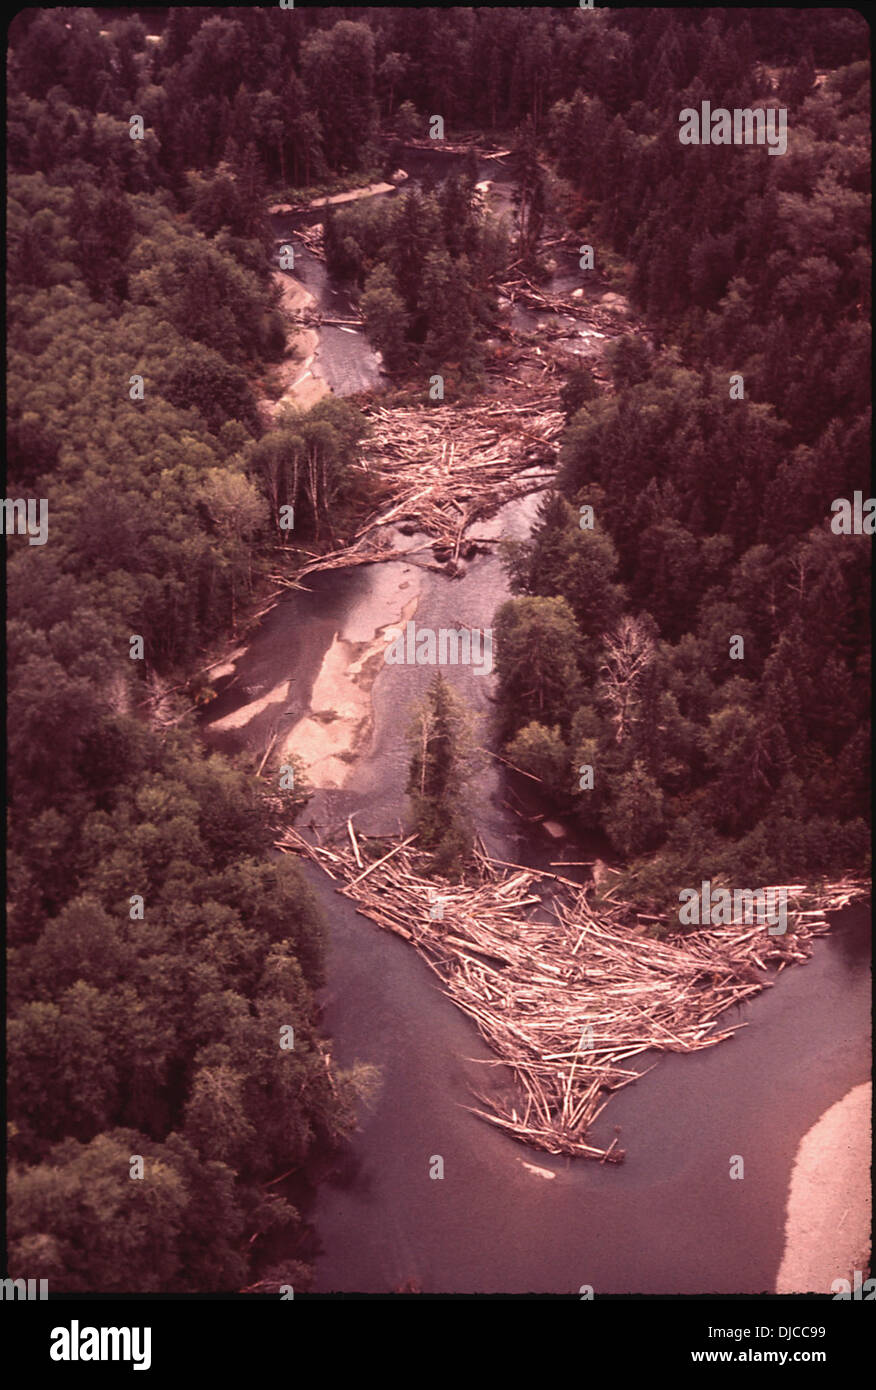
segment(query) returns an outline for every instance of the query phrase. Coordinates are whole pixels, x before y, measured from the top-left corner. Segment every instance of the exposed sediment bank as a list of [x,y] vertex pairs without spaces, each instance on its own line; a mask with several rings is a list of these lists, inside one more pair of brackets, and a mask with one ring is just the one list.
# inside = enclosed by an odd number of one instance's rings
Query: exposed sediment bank
[[268,693],[237,709],[225,716],[212,722],[211,728],[216,731],[222,731],[241,728],[272,705],[282,705],[289,696],[289,680],[280,683]]
[[276,203],[267,208],[269,215],[287,215],[340,204],[395,192],[396,183],[378,182],[366,186],[346,190],[334,195],[318,197],[305,204]]
[[273,418],[284,405],[291,404],[302,410],[308,410],[331,391],[328,384],[318,373],[317,361],[319,342],[319,335],[314,329],[300,326],[295,320],[303,310],[313,308],[317,301],[301,282],[285,272],[277,271],[273,276],[281,291],[280,308],[288,324],[286,355],[275,373],[282,385],[282,393],[276,400],[262,399],[259,404],[269,417]]
[[796,1154],[787,1199],[784,1253],[776,1282],[776,1293],[829,1293],[834,1280],[845,1279],[854,1287],[854,1272],[870,1270],[871,1197],[870,1190],[872,1084],[868,1083],[853,1088],[844,1098],[830,1107],[804,1136]]
[[[311,785],[322,788],[341,788],[351,773],[356,759],[373,728],[372,688],[385,663],[387,643],[384,626],[369,641],[355,642],[336,634],[322,664],[312,690],[309,713],[296,723],[284,740],[279,754],[281,761],[294,754],[306,762]],[[400,618],[390,625],[404,624],[415,614],[418,600],[415,595],[404,605]]]

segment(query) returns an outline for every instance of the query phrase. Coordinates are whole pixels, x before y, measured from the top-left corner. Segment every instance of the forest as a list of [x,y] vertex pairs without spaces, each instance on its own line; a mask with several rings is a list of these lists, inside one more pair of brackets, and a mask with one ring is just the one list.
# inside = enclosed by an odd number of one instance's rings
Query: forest
[[[657,34],[647,101],[619,101],[609,85],[556,102],[547,112],[543,137],[578,204],[581,229],[630,261],[632,297],[656,331],[659,353],[622,338],[609,353],[614,390],[595,399],[586,381],[569,380],[558,492],[546,500],[532,541],[508,555],[518,599],[496,615],[502,714],[510,758],[551,786],[562,805],[573,801],[583,826],[603,830],[625,863],[629,895],[665,909],[705,863],[741,882],[786,882],[835,874],[869,865],[869,540],[865,534],[838,536],[831,526],[831,503],[869,484],[869,325],[868,64],[863,59],[816,78],[815,68],[831,60],[807,28],[770,54],[770,16],[742,18],[732,41],[711,35],[713,16],[697,32],[702,49],[684,56],[692,32],[681,18]],[[758,148],[686,149],[677,140],[678,111],[706,97],[732,108],[763,103],[765,75],[754,56],[783,66],[778,93],[795,135],[786,159],[759,158]],[[593,784],[580,794],[577,773],[591,768]],[[732,386],[744,380],[744,406]]]
[[[848,10],[295,9],[30,10],[10,27],[8,107],[8,496],[49,499],[49,544],[7,538],[9,1269],[75,1291],[189,1291],[308,1283],[306,1261],[270,1262],[273,1233],[297,1231],[301,1214],[267,1185],[350,1133],[362,1078],[330,1065],[315,998],[324,978],[324,924],[296,864],[268,853],[283,800],[180,727],[149,718],[156,683],[184,685],[210,645],[239,629],[272,566],[280,507],[293,503],[306,539],[328,544],[365,502],[358,458],[368,425],[357,404],[332,397],[266,425],[256,402],[263,379],[285,350],[266,205],[389,174],[391,139],[427,135],[427,117],[442,113],[448,135],[484,133],[514,148],[517,235],[471,217],[472,169],[378,209],[363,204],[326,217],[327,263],[355,284],[366,328],[393,379],[424,392],[430,370],[479,388],[496,319],[496,282],[512,257],[538,282],[545,272],[539,239],[549,219],[611,258],[654,340],[619,338],[603,386],[584,367],[567,372],[559,472],[529,543],[505,547],[515,597],[496,614],[497,746],[623,868],[627,896],[663,910],[684,886],[721,872],[748,883],[806,881],[869,869],[869,538],[831,531],[831,501],[869,493],[869,69],[867,24]],[[777,99],[788,110],[789,152],[681,146],[677,113],[706,99],[731,109]],[[152,1181],[124,1181],[139,1155]]]

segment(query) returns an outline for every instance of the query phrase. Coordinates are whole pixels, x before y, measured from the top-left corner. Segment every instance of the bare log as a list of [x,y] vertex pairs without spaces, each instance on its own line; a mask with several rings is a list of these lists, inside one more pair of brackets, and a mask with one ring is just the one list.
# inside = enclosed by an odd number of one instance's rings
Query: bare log
[[[279,845],[308,855],[344,882],[337,890],[354,900],[361,915],[412,942],[438,977],[447,996],[471,1018],[516,1088],[478,1096],[477,1114],[526,1143],[546,1151],[620,1163],[624,1156],[615,1139],[604,1150],[588,1141],[589,1130],[614,1093],[645,1073],[620,1064],[648,1052],[691,1052],[726,1041],[745,1023],[715,1027],[724,1011],[772,985],[768,976],[794,961],[809,959],[813,938],[830,930],[824,915],[866,895],[868,886],[849,880],[819,886],[787,885],[789,930],[784,937],[768,937],[760,927],[726,925],[658,938],[641,934],[634,906],[604,897],[591,906],[594,884],[581,885],[551,873],[489,859],[482,845],[475,853],[477,872],[469,881],[453,884],[427,877],[428,856],[414,848],[410,836],[367,866],[367,836],[355,836],[347,823],[352,850],[340,844],[333,851],[310,845],[297,831],[288,830]],[[542,903],[532,886],[549,878],[556,887],[552,921],[535,920],[530,910]],[[441,919],[433,920],[429,911],[437,893],[442,903]]]

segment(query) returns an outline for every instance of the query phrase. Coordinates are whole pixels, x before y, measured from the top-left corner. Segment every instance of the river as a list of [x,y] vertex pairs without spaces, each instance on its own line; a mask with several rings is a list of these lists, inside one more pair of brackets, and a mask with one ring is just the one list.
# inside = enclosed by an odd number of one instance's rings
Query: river
[[[837,915],[831,935],[816,941],[810,962],[785,970],[775,986],[741,1008],[746,1025],[732,1040],[695,1054],[659,1056],[656,1070],[615,1097],[594,1128],[594,1143],[607,1142],[618,1124],[627,1156],[622,1166],[552,1158],[516,1143],[465,1110],[491,1056],[471,1021],[443,997],[434,974],[407,944],[360,916],[316,868],[303,868],[324,909],[331,934],[323,1021],[337,1066],[368,1062],[380,1071],[380,1089],[341,1160],[324,1165],[304,1212],[312,1226],[317,1291],[387,1292],[413,1281],[423,1292],[574,1292],[589,1284],[597,1295],[772,1292],[783,1254],[786,1198],[796,1147],[821,1114],[869,1076],[870,1022],[868,910],[857,906]],[[367,655],[381,629],[415,612],[418,627],[488,627],[509,588],[493,550],[471,559],[461,579],[422,570],[405,560],[310,576],[307,593],[292,592],[270,612],[209,710],[206,739],[220,748],[260,750],[271,736],[310,754],[316,791],[302,816],[326,832],[352,814],[363,833],[395,834],[404,820],[407,754],[402,734],[407,710],[432,676],[428,668],[365,663],[354,680],[348,668]],[[554,841],[521,819],[515,791],[497,764],[486,757],[472,780],[471,797],[477,827],[495,856],[541,867],[552,860],[592,858],[593,847]],[[460,666],[452,682],[481,719],[479,743],[489,744],[492,677]],[[532,525],[538,496],[509,503],[476,534],[524,536]],[[308,285],[324,307],[339,302],[321,264]],[[730,1179],[731,1158],[744,1158],[744,1180]],[[429,1166],[441,1155],[445,1177],[432,1180]],[[395,533],[400,548],[417,542]],[[353,355],[371,351],[359,339]]]
[[[661,1056],[656,1072],[616,1096],[596,1126],[597,1144],[619,1123],[628,1157],[621,1167],[552,1158],[522,1147],[464,1110],[489,1053],[470,1021],[442,995],[432,972],[407,944],[361,917],[317,869],[304,866],[331,928],[324,1024],[338,1065],[367,1062],[379,1067],[383,1086],[373,1107],[365,1110],[345,1161],[324,1175],[308,1215],[318,1239],[317,1289],[380,1292],[415,1279],[424,1291],[568,1292],[588,1283],[598,1292],[754,1292],[772,1289],[782,1255],[785,1198],[797,1144],[823,1111],[868,1077],[870,1019],[866,908],[848,908],[805,965],[785,970],[776,986],[742,1009],[748,1024],[732,1041],[696,1054]],[[399,562],[313,576],[311,594],[293,593],[275,608],[237,667],[237,681],[216,702],[217,717],[264,693],[289,687],[282,699],[218,742],[261,748],[269,731],[294,731],[311,711],[310,693],[334,640],[363,642],[416,594],[418,626],[485,625],[508,591],[497,558],[486,554],[471,561],[463,578],[454,580]],[[347,771],[347,784],[317,791],[303,815],[326,832],[350,815],[366,834],[395,833],[405,813],[406,748],[400,735],[405,709],[429,680],[429,668],[385,665],[372,687],[373,725],[364,754]],[[540,830],[532,831],[503,803],[514,797],[504,774],[486,761],[471,787],[478,828],[496,856],[542,867],[550,860],[588,858],[571,840],[560,849]],[[492,679],[459,667],[454,682],[488,725]],[[492,524],[509,535],[525,531],[536,500],[531,497],[506,506]],[[744,1181],[728,1178],[732,1154],[745,1159]],[[428,1178],[433,1155],[444,1158],[444,1180]]]

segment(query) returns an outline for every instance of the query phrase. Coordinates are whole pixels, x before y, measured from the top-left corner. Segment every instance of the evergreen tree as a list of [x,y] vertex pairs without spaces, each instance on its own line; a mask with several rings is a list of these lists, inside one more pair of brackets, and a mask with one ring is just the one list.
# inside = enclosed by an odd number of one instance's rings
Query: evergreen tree
[[472,833],[463,799],[471,743],[470,720],[462,704],[442,674],[437,671],[424,698],[417,707],[408,731],[411,758],[407,791],[414,807],[415,823],[421,847],[434,851],[433,871],[444,874],[460,869],[469,851]]

